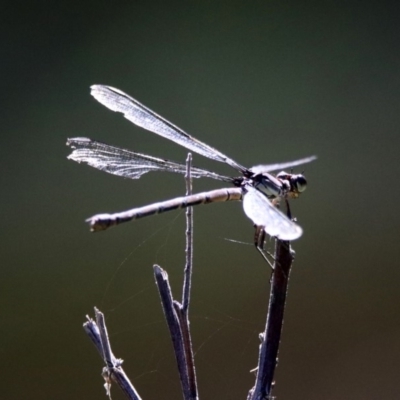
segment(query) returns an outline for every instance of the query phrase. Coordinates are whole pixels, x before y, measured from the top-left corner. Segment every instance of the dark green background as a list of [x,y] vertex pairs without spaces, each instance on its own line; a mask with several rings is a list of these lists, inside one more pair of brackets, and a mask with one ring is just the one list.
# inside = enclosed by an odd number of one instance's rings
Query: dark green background
[[[297,1],[114,1],[20,1],[4,3],[1,8],[1,217],[2,235],[0,297],[1,399],[105,399],[100,374],[103,364],[82,329],[85,317],[96,305],[105,312],[115,353],[126,361],[124,366],[143,398],[181,399],[172,352],[151,270],[155,262],[168,270],[175,293],[179,294],[184,257],[184,213],[176,212],[135,222],[100,234],[90,234],[83,220],[95,213],[121,210],[180,195],[184,192],[183,178],[167,174],[150,174],[138,181],[125,180],[67,161],[67,137],[83,136],[182,162],[187,153],[179,147],[136,127],[90,98],[89,85],[96,83],[109,84],[125,91],[187,131],[245,165],[287,161],[316,153],[318,161],[305,167],[310,189],[297,201],[292,202],[292,210],[305,230],[302,238],[293,243],[297,256],[291,278],[275,392],[279,399],[400,399],[399,183],[400,67],[399,7],[397,2]],[[255,378],[249,371],[257,364],[258,334],[264,328],[270,272],[252,246],[253,228],[237,202],[195,208],[195,259],[191,317],[201,399],[244,399]],[[194,164],[229,174],[230,168],[194,155]],[[195,181],[195,191],[219,187],[218,182]],[[114,386],[113,399],[123,398]]]

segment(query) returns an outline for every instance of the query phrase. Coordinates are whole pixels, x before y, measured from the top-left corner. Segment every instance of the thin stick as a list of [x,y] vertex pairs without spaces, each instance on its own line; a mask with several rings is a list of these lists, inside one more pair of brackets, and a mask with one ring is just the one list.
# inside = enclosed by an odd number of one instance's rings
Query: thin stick
[[171,289],[169,283],[167,272],[157,265],[153,266],[154,273],[162,304],[166,320],[170,333],[171,339],[173,344],[174,352],[177,363],[182,388],[184,397],[185,400],[191,399],[190,388],[187,372],[185,351],[184,348],[184,341],[182,335],[181,324],[180,326],[181,319],[178,315],[175,307]]
[[[189,309],[192,271],[193,249],[193,214],[192,207],[188,207],[186,213],[186,262],[184,272],[184,280],[182,294],[182,305],[177,301],[173,300],[172,293],[169,283],[167,273],[156,265],[153,267],[165,315],[170,332],[180,376],[181,384],[185,400],[194,400],[198,399],[198,393],[190,329],[188,314]],[[186,186],[186,195],[189,196],[192,192],[191,167],[192,157],[189,152],[186,162],[187,169],[185,174]]]
[[[177,301],[174,304],[177,314],[180,320],[182,333],[183,343],[185,354],[188,380],[191,398],[196,399],[198,396],[197,382],[196,377],[193,351],[191,338],[189,318],[189,310],[191,286],[193,263],[193,207],[188,207],[186,211],[186,247],[185,251],[186,257],[186,261],[184,273],[184,279],[182,295],[182,305],[178,305]],[[186,162],[186,172],[185,176],[186,184],[186,195],[188,196],[192,194],[192,180],[191,176],[192,156],[189,152]]]
[[278,354],[283,322],[284,311],[287,293],[288,282],[291,268],[294,257],[294,253],[291,249],[290,242],[278,240],[276,240],[274,269],[272,273],[268,313],[266,323],[265,330],[261,336],[261,342],[259,356],[257,376],[255,385],[249,392],[248,399],[255,400],[272,399],[271,393],[273,388],[273,384],[274,374],[278,359]]
[[[182,298],[182,308],[186,315],[188,311],[190,301],[191,279],[192,274],[193,256],[193,207],[188,207],[186,210],[186,247],[185,251],[186,257],[186,263],[184,273],[184,280]],[[192,157],[190,152],[187,157],[186,164],[186,172],[185,176],[186,186],[186,196],[190,196],[192,193],[192,181],[191,177]]]
[[103,369],[102,375],[105,380],[105,386],[107,394],[111,399],[110,388],[111,390],[111,379],[118,385],[127,397],[128,399],[135,400],[141,400],[140,396],[121,367],[123,360],[115,358],[111,349],[104,317],[104,314],[100,312],[96,307],[95,310],[96,322],[87,316],[87,320],[83,325],[85,331],[96,347],[100,354],[106,365]]

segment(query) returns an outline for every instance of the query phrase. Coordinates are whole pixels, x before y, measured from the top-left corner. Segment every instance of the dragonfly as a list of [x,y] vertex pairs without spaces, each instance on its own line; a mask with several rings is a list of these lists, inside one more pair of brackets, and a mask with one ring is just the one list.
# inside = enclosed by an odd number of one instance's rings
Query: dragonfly
[[[256,229],[255,242],[257,249],[261,251],[266,234],[284,241],[297,240],[302,234],[302,229],[291,217],[288,199],[297,198],[306,189],[307,181],[303,174],[286,173],[283,169],[292,168],[313,161],[316,157],[312,156],[289,162],[265,165],[258,165],[248,169],[214,148],[198,140],[125,93],[113,87],[102,85],[92,85],[90,94],[99,102],[111,110],[122,113],[124,117],[136,125],[170,140],[187,149],[210,159],[227,164],[241,174],[237,177],[224,176],[201,168],[191,167],[190,172],[192,178],[209,178],[229,183],[234,186],[180,197],[116,213],[97,214],[86,220],[89,224],[92,232],[101,231],[121,223],[164,212],[196,205],[227,201],[242,201],[245,214],[251,219]],[[186,165],[113,146],[83,137],[69,138],[67,143],[73,150],[68,159],[88,165],[111,174],[127,178],[136,179],[151,171],[166,171],[181,174],[186,174]],[[278,209],[279,203],[283,198],[288,208],[288,217]],[[283,170],[274,176],[270,172]]]

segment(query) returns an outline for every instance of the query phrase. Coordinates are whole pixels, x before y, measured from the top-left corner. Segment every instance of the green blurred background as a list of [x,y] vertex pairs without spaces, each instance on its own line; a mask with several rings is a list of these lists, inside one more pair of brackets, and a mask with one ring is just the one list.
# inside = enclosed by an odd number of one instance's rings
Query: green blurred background
[[[400,385],[399,196],[399,10],[398,2],[316,1],[114,1],[20,1],[4,3],[1,8],[1,150],[2,225],[0,351],[2,362],[1,399],[92,399],[105,398],[101,375],[102,362],[81,327],[86,315],[97,305],[105,313],[114,350],[143,398],[181,399],[173,355],[152,274],[154,262],[168,270],[175,294],[180,292],[184,259],[184,212],[176,212],[135,222],[103,233],[90,234],[83,219],[99,212],[117,211],[184,194],[183,177],[160,173],[150,174],[137,181],[126,180],[68,161],[67,137],[84,136],[156,156],[183,162],[187,154],[181,147],[134,127],[123,117],[104,108],[89,96],[89,85],[99,82],[120,88],[187,131],[245,165],[287,161],[314,154],[320,159],[304,168],[310,187],[298,201],[292,202],[292,210],[305,232],[293,245],[297,255],[291,279],[274,394],[280,399],[400,399]],[[191,320],[201,399],[244,399],[255,380],[249,370],[257,365],[258,334],[264,327],[271,271],[252,247],[253,228],[237,202],[195,208],[195,244]],[[194,164],[226,174],[233,172],[227,167],[194,154]],[[195,181],[195,191],[220,187],[217,181]],[[113,387],[113,399],[123,399],[117,388]]]

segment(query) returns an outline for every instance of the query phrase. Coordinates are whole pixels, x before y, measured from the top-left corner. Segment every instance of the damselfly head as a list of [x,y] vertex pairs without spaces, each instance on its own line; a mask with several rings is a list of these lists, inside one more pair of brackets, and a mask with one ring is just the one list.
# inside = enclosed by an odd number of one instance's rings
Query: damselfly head
[[289,174],[283,171],[276,175],[276,177],[282,181],[285,181],[289,183],[290,189],[291,194],[292,193],[293,197],[297,197],[299,194],[305,191],[307,187],[307,183],[306,179],[303,174]]

